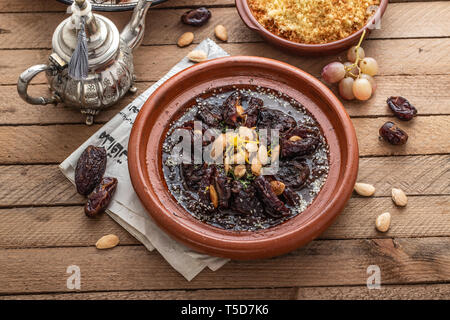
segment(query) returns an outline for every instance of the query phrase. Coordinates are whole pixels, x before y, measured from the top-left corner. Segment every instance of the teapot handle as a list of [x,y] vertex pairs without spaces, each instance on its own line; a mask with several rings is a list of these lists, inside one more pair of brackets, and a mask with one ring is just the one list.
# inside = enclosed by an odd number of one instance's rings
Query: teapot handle
[[29,84],[34,77],[38,74],[44,71],[51,70],[52,68],[45,64],[39,64],[41,65],[36,65],[29,68],[22,73],[19,77],[17,85],[17,89],[20,97],[28,103],[34,105],[58,104],[59,100],[58,97],[54,95],[50,98],[40,97],[33,97],[29,96],[27,92]]

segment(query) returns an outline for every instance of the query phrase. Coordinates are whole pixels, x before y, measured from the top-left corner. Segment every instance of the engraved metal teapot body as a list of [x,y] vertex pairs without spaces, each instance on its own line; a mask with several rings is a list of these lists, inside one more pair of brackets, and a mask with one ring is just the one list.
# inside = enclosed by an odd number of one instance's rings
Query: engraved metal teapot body
[[[53,35],[52,42],[52,51],[47,64],[43,64],[32,66],[20,75],[17,86],[19,95],[27,102],[34,105],[56,104],[61,103],[67,106],[80,109],[81,113],[86,114],[86,124],[93,124],[93,117],[103,109],[113,105],[129,91],[135,92],[134,79],[135,81],[132,50],[140,44],[144,33],[146,13],[152,2],[147,0],[139,0],[135,8],[130,21],[120,34],[114,23],[106,17],[92,13],[90,1],[85,0],[75,0],[71,7],[72,15],[59,24]],[[68,66],[79,40],[77,25],[81,17],[83,21],[83,28],[86,35],[88,65],[86,75],[81,79],[76,79],[70,75]],[[27,94],[28,85],[35,76],[41,72],[45,72],[52,95],[48,97],[33,97]]]

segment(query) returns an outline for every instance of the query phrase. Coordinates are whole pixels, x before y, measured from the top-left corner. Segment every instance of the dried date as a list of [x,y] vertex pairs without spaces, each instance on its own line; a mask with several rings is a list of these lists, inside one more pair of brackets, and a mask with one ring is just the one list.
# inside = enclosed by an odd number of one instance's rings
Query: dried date
[[412,106],[408,100],[400,96],[393,96],[387,99],[387,103],[390,108],[393,112],[396,117],[401,120],[408,121],[412,119],[417,114],[417,110],[413,105]]
[[393,145],[402,145],[406,143],[408,139],[408,136],[406,132],[399,128],[392,122],[388,121],[379,129],[379,133],[382,138],[388,142]]
[[190,10],[186,12],[182,15],[181,20],[184,24],[195,26],[201,26],[205,24],[211,17],[211,12],[207,9],[205,7],[201,7],[196,9]]
[[105,148],[101,147],[102,148],[89,145],[83,152],[77,162],[77,165],[75,171],[75,181],[77,192],[85,196],[89,195],[100,182],[106,169],[106,165],[107,157]]
[[109,177],[104,177],[100,183],[90,195],[84,209],[85,213],[88,217],[93,217],[104,211],[109,204],[118,184],[118,179]]

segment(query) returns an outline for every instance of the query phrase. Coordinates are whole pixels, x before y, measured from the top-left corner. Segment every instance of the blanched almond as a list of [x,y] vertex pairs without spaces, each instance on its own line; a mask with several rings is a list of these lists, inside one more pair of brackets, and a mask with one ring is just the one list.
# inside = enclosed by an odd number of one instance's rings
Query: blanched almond
[[258,159],[261,164],[267,164],[268,162],[268,156],[267,147],[263,145],[262,144],[259,148],[258,153]]
[[391,194],[392,194],[392,198],[394,202],[397,206],[402,206],[402,207],[407,205],[407,197],[405,193],[400,189],[396,188],[393,188]]
[[354,187],[354,189],[359,195],[368,197],[373,195],[374,194],[376,190],[374,186],[370,184],[364,183],[356,183]]
[[177,40],[177,45],[180,47],[184,47],[189,45],[193,42],[194,38],[194,34],[191,32],[187,32],[185,33],[179,37],[178,42]]
[[116,235],[112,234],[111,234],[101,237],[96,243],[97,250],[98,249],[107,249],[112,248],[118,245],[119,243],[119,239]]
[[228,39],[227,29],[222,25],[217,25],[215,28],[215,36],[219,39],[223,41],[227,41]]
[[280,145],[276,145],[271,151],[271,162],[272,164],[278,161],[279,161],[280,147]]
[[213,185],[210,185],[209,187],[210,195],[210,199],[215,209],[216,208],[218,207],[218,196],[216,191]]
[[188,59],[194,62],[201,62],[206,60],[207,58],[207,54],[202,50],[193,50],[187,55]]
[[381,214],[377,217],[375,222],[376,228],[377,230],[381,232],[385,232],[389,230],[391,220],[391,216],[389,212],[384,212],[386,213]]

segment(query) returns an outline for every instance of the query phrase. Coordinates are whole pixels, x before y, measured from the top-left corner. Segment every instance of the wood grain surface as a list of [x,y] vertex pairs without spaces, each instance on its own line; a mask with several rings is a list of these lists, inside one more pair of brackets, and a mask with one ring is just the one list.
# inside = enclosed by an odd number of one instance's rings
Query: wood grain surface
[[[354,194],[337,220],[317,239],[306,246],[281,257],[255,261],[232,261],[216,272],[205,270],[191,282],[186,281],[156,251],[150,252],[106,214],[94,219],[87,219],[83,212],[84,199],[60,172],[57,165],[122,108],[134,99],[135,95],[129,94],[115,106],[98,115],[93,126],[85,126],[83,116],[76,111],[60,106],[30,106],[18,97],[16,87],[18,75],[29,66],[47,61],[54,29],[66,17],[65,6],[53,0],[0,0],[0,299],[449,299],[450,293],[450,1],[422,1],[400,0],[390,1],[380,29],[371,33],[363,44],[366,54],[376,58],[380,66],[377,93],[366,103],[342,101],[356,128],[361,157],[358,181],[370,183],[376,187],[376,194],[369,199]],[[238,15],[233,0],[171,0],[151,10],[147,18],[147,30],[141,47],[134,52],[139,93],[152,85],[196,45],[181,49],[176,46],[178,36],[187,31],[194,31],[196,44],[208,36],[233,55],[258,55],[287,62],[320,78],[320,70],[329,61],[345,59],[345,53],[315,58],[291,55],[269,45],[244,25]],[[386,99],[393,95],[405,96],[418,108],[418,116],[410,122],[396,121],[386,104]],[[410,136],[406,146],[394,147],[378,139],[378,129],[386,121],[395,120]],[[213,14],[209,23],[199,29],[180,24],[180,15],[188,9],[207,5]],[[80,265],[82,276],[81,290],[71,291],[66,288],[67,266]],[[369,290],[366,286],[368,265],[379,265],[383,287],[379,290]],[[94,245],[98,238],[111,232],[119,236],[121,245],[111,250],[99,251]],[[374,227],[375,216],[388,210],[392,216],[391,230],[380,234]],[[392,187],[402,188],[408,196],[408,205],[404,208],[395,207],[390,197]],[[45,78],[39,75],[29,88],[33,95],[48,95]],[[223,43],[214,38],[213,29],[216,24],[223,24],[228,28],[229,40]],[[121,29],[129,19],[131,12],[105,13]]]

